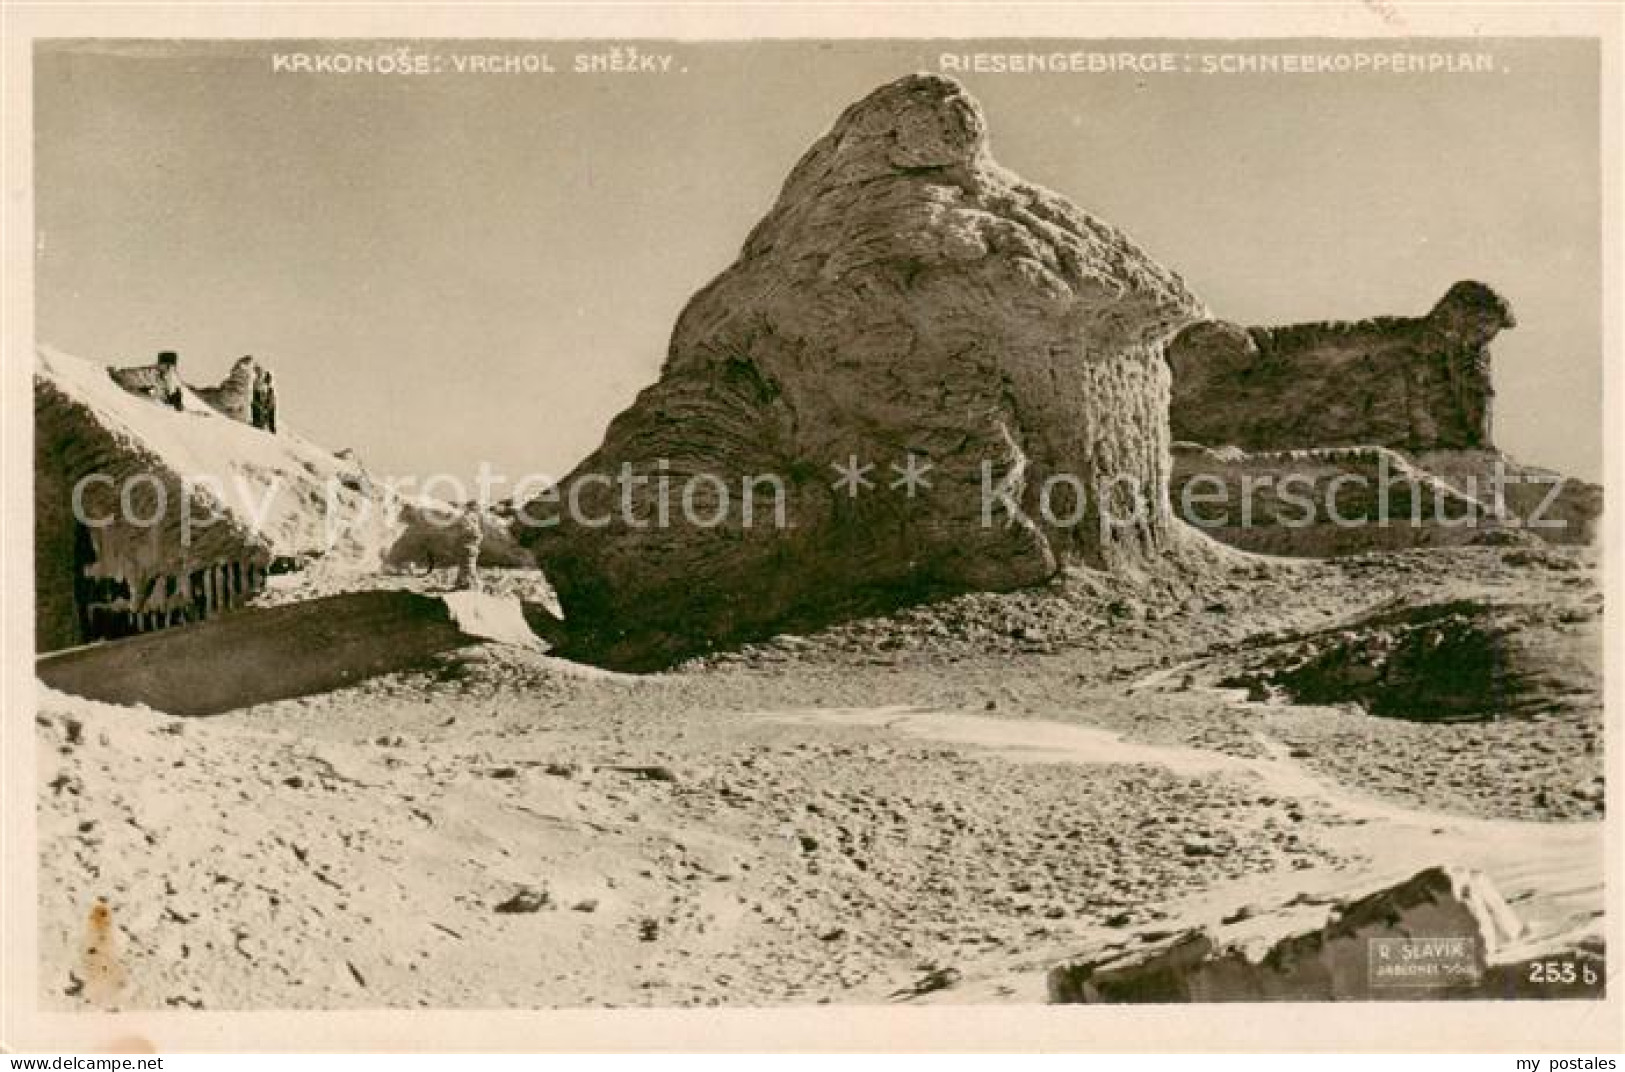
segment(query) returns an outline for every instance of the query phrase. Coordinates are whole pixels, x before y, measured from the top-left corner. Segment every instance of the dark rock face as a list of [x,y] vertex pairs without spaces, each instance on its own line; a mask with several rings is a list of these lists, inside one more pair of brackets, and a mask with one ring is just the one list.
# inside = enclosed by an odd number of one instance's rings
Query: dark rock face
[[1467,281],[1455,284],[1425,317],[1383,317],[1352,323],[1321,323],[1245,328],[1219,320],[1195,324],[1182,331],[1167,348],[1173,379],[1171,418],[1174,438],[1214,446],[1235,446],[1251,450],[1372,444],[1409,451],[1489,447],[1492,401],[1489,344],[1500,331],[1516,325],[1508,303],[1484,284]]
[[[558,591],[570,626],[570,653],[621,667],[650,667],[721,644],[956,591],[1011,588],[1042,581],[1067,563],[1110,569],[1148,561],[1182,539],[1168,505],[1168,374],[1161,343],[1203,312],[1183,283],[1116,230],[998,166],[989,155],[983,113],[954,81],[922,74],[891,83],[848,109],[792,170],[775,206],[751,234],[736,263],[692,298],[676,326],[661,378],[612,423],[603,445],[560,485],[576,492],[575,510],[531,502],[523,532]],[[1059,473],[1082,484],[1085,505],[1057,490],[1048,522],[1037,507],[1044,482]],[[867,463],[874,486],[850,495],[832,464]],[[891,488],[910,456],[931,486]],[[753,518],[744,518],[745,485],[755,488]]]
[[[1460,600],[1384,611],[1258,654],[1250,667],[1221,682],[1223,686],[1248,688],[1259,699],[1279,694],[1301,704],[1357,703],[1372,715],[1428,722],[1483,720],[1601,708],[1601,686],[1595,668],[1600,647],[1600,607],[1558,609]],[[1560,569],[1574,568],[1572,561],[1532,549],[1506,552],[1511,560]]]

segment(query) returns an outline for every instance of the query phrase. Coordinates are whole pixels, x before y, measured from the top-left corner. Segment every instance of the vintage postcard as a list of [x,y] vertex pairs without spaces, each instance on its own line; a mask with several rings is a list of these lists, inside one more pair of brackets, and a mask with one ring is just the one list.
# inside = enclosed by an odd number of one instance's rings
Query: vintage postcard
[[6,15],[6,1047],[14,1049],[868,1048],[1605,1050],[1619,1047],[1617,697],[1614,485],[1619,449],[1619,9],[1606,7],[1434,8],[1375,2],[1306,8],[598,8],[9,8]]

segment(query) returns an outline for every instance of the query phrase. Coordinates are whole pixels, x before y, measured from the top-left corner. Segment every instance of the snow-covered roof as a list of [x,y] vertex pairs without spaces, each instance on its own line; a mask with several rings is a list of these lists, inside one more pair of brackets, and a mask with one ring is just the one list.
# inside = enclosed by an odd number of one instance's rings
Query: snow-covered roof
[[[353,458],[344,458],[291,432],[272,434],[218,413],[190,389],[185,390],[183,412],[122,389],[109,375],[107,367],[42,345],[37,352],[37,378],[72,404],[70,421],[91,421],[96,427],[79,430],[86,436],[106,436],[113,444],[115,480],[140,472],[153,472],[196,493],[195,510],[211,505],[239,535],[263,547],[271,555],[319,555],[374,567],[398,526],[394,504],[387,504],[381,490],[370,487],[366,473]],[[73,438],[75,428],[56,433]]]

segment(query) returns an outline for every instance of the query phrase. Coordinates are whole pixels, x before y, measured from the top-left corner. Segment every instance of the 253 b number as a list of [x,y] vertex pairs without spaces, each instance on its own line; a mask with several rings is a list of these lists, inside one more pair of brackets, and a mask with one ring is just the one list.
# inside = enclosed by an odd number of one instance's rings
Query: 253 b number
[[1599,976],[1596,967],[1588,962],[1576,962],[1572,960],[1548,960],[1533,962],[1530,966],[1529,982],[1537,984],[1558,985],[1571,985],[1580,984],[1591,986],[1597,983]]

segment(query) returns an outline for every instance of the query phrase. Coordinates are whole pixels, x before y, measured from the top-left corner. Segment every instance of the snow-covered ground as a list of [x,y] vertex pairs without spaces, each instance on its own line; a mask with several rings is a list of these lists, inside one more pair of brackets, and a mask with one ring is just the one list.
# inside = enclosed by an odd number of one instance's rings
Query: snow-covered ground
[[[289,1008],[739,1005],[900,1000],[1042,1002],[1049,970],[1108,943],[1149,944],[1188,928],[1296,902],[1304,926],[1320,926],[1339,901],[1433,865],[1487,873],[1535,940],[1593,941],[1604,919],[1600,805],[1550,788],[1601,778],[1601,705],[1558,708],[1540,719],[1428,724],[1287,703],[1259,704],[1207,685],[1248,652],[1354,621],[1396,597],[1420,604],[1453,592],[1581,610],[1596,587],[1595,566],[1576,554],[1573,570],[1530,565],[1513,550],[1458,549],[1238,570],[1180,598],[1124,591],[985,595],[773,642],[648,678],[583,673],[524,644],[484,643],[348,688],[190,721],[45,695],[37,729],[41,866],[41,1000],[50,1008]],[[1596,653],[1579,619],[1563,635]]]

